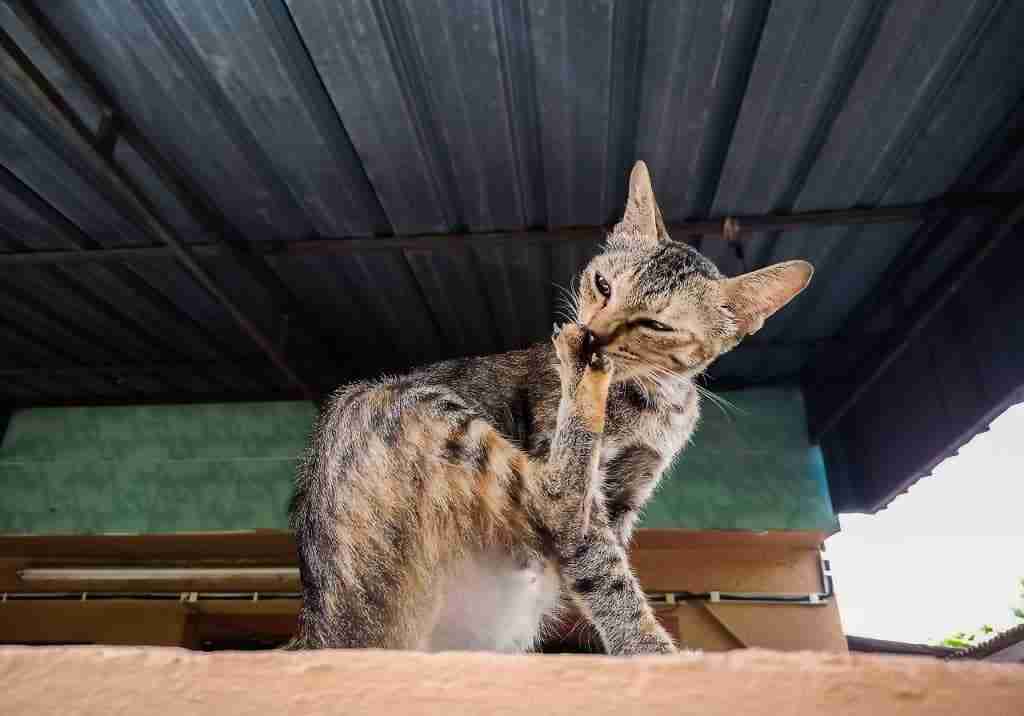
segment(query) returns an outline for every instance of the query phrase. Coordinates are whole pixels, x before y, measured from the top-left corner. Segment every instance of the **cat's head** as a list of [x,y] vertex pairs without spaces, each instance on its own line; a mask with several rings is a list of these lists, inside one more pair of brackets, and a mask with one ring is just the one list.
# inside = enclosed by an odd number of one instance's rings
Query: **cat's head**
[[690,246],[670,240],[655,198],[646,164],[638,161],[631,172],[628,201],[622,221],[615,226],[604,251],[593,259],[580,276],[577,320],[588,328],[616,365],[616,381],[639,376],[693,376],[705,370],[716,358],[736,346],[745,336],[755,333],[771,315],[783,307],[807,286],[814,270],[808,262],[798,260],[780,263],[733,278],[723,277],[714,264]]

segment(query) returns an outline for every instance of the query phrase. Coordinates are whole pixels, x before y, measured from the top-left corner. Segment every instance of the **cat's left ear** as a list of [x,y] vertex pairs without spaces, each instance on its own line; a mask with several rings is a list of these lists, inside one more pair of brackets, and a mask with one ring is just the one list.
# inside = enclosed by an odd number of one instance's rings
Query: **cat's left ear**
[[733,314],[736,320],[738,339],[754,333],[763,326],[764,321],[788,303],[809,284],[813,271],[812,265],[806,261],[795,260],[777,264],[733,278],[722,279],[722,307]]
[[649,172],[645,162],[636,161],[630,175],[627,203],[622,220],[616,228],[616,233],[627,238],[648,242],[669,239],[659,206],[656,201]]

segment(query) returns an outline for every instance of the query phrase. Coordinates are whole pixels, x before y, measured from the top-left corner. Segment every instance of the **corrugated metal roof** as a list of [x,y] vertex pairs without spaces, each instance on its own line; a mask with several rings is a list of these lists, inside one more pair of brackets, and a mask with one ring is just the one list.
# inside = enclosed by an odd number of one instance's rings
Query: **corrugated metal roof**
[[[992,145],[1024,98],[1024,4],[1002,0],[934,4],[923,0],[692,2],[467,0],[463,2],[302,1],[97,0],[89,3],[34,3],[105,92],[224,224],[213,227],[184,202],[127,142],[117,142],[114,157],[143,187],[163,219],[185,243],[208,243],[225,227],[248,242],[606,226],[622,209],[629,166],[646,159],[668,220],[921,203],[955,190],[1022,191],[1020,144]],[[276,290],[225,255],[202,263],[264,333],[281,339],[288,355],[322,388],[350,374],[400,368],[448,356],[507,350],[547,337],[557,310],[559,285],[568,285],[597,243],[579,241],[485,244],[459,251],[425,247],[268,258]],[[116,263],[0,269],[1,400],[18,403],[274,394],[287,388],[225,309],[171,258]],[[794,380],[833,345],[847,346],[851,366],[872,343],[848,320],[920,234],[919,223],[893,223],[762,232],[736,246],[708,238],[700,247],[730,275],[788,258],[809,258],[818,269],[812,288],[712,371],[722,385]],[[23,102],[16,82],[3,79],[0,103],[0,252],[152,245],[152,240],[95,179],[67,143]],[[101,126],[104,108],[31,32],[10,4],[0,4],[0,24],[92,129]],[[912,301],[968,248],[986,220],[953,220],[920,262],[904,300]],[[1006,166],[999,179],[984,175],[983,168],[998,158]],[[842,360],[825,378],[842,381]],[[282,292],[301,310],[281,309]],[[888,329],[885,315],[867,329]]]
[[963,659],[986,660],[1013,663],[1024,663],[1024,622],[1004,631],[985,641],[958,651],[946,658],[950,659]]
[[915,656],[928,656],[937,658],[950,657],[958,652],[950,647],[903,642],[848,635],[846,639],[849,651],[857,653],[892,654]]

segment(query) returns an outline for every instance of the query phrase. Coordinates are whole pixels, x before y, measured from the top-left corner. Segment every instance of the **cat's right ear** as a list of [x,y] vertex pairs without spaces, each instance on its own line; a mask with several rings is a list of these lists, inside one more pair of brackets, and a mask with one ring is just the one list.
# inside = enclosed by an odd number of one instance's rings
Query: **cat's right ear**
[[628,197],[622,221],[615,228],[614,234],[617,239],[625,241],[631,240],[647,243],[652,243],[669,238],[661,213],[655,198],[649,172],[645,163],[641,160],[635,163],[630,175]]
[[723,308],[735,317],[738,339],[742,338],[759,330],[768,318],[788,303],[807,287],[813,274],[813,266],[806,261],[794,260],[776,264],[732,278],[721,279]]

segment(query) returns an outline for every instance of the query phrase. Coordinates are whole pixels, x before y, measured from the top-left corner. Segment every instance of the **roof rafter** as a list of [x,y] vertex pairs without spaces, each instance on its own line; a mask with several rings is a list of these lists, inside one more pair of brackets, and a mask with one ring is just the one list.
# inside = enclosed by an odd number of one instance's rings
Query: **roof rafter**
[[[730,217],[718,220],[704,220],[674,224],[669,230],[679,238],[710,237],[733,241],[749,237],[759,232],[816,227],[919,222],[952,215],[994,215],[1014,205],[1022,197],[1017,194],[990,193],[945,195],[929,202],[913,205]],[[452,234],[437,234],[360,238],[325,238],[290,241],[247,242],[247,251],[256,256],[334,255],[379,250],[467,250],[482,246],[556,244],[566,242],[600,241],[604,236],[608,227],[591,227],[541,231],[519,231]],[[40,264],[74,264],[167,259],[175,254],[169,246],[137,246],[86,250],[55,250],[0,253],[0,267]],[[189,250],[200,256],[218,256],[232,251],[222,243],[195,243],[189,245]]]
[[836,404],[813,417],[810,427],[811,439],[816,442],[833,429],[884,373],[889,366],[911,345],[914,339],[929,323],[1000,244],[1015,233],[1024,222],[1024,199],[1006,214],[964,258],[951,266],[939,277],[910,310],[904,323],[885,337],[880,350],[872,352],[869,358],[857,369],[852,390]]
[[[1024,149],[1024,133],[1020,129],[1024,120],[1024,98],[1021,98],[1002,124],[977,153],[954,185],[949,196],[962,198],[929,213],[903,251],[887,269],[874,291],[867,295],[848,317],[843,332],[847,335],[869,336],[869,325],[896,295],[899,307],[898,324],[881,336],[842,388],[836,393],[837,383],[825,367],[842,362],[836,351],[847,350],[839,345],[823,345],[809,362],[802,381],[808,396],[808,426],[813,440],[817,442],[834,429],[933,318],[994,249],[1013,233],[1023,219],[1024,193],[970,193],[964,190],[969,187],[1000,187],[1000,177],[1013,170],[1017,158]],[[965,255],[942,274],[913,306],[907,306],[901,287],[909,283],[918,267],[924,264],[928,256],[941,248],[941,243],[955,234],[957,225],[965,215],[957,210],[961,200],[971,197],[996,197],[986,232]],[[832,390],[819,390],[824,385],[832,385]]]
[[219,284],[188,247],[162,219],[138,183],[100,147],[110,139],[94,136],[58,91],[5,31],[0,28],[0,47],[7,56],[6,82],[0,83],[0,96],[15,114],[21,114],[28,125],[48,135],[55,146],[66,146],[68,159],[85,176],[92,180],[120,211],[132,219],[154,242],[163,244],[198,283],[223,306],[239,326],[267,356],[288,382],[310,397],[315,392],[293,368],[277,344]]

